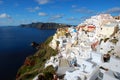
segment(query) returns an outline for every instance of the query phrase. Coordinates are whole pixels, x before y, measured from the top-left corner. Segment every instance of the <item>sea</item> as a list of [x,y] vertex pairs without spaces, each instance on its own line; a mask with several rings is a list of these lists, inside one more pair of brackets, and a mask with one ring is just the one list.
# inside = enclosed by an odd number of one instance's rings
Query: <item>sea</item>
[[18,70],[24,62],[25,58],[30,55],[33,55],[37,50],[34,48],[30,46],[30,43],[34,41],[34,42],[41,43],[45,41],[48,37],[53,35],[54,34],[56,30],[42,30],[34,28],[24,28],[17,26],[4,26],[0,27],[0,80],[15,80],[16,74]]

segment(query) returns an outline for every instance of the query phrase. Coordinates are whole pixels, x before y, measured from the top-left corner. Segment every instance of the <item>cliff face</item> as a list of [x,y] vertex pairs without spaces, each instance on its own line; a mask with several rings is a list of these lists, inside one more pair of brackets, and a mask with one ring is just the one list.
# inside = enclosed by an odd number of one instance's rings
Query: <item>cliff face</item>
[[22,27],[29,27],[41,29],[55,29],[65,27],[67,26],[68,27],[72,26],[70,25],[63,24],[55,23],[45,23],[39,22],[37,23],[25,24],[19,25]]
[[[46,76],[47,76],[51,79],[43,79],[46,80],[51,80],[52,76],[49,76],[52,75],[54,72],[54,68],[53,67],[49,67],[45,69],[44,70],[44,65],[46,61],[46,60],[50,58],[50,56],[55,56],[57,53],[57,51],[52,49],[52,48],[48,46],[49,43],[52,39],[52,37],[49,37],[46,41],[39,46],[40,48],[35,54],[30,56],[26,57],[26,59],[24,63],[20,68],[17,73],[16,78],[16,80],[27,80],[25,79],[30,80],[32,80],[34,76],[40,73],[43,73],[45,77]],[[48,75],[49,73],[50,75]]]

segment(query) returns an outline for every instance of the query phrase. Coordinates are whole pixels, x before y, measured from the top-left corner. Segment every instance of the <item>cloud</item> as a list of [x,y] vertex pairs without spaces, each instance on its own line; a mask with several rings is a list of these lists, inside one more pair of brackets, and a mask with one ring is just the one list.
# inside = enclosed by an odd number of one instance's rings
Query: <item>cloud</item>
[[23,19],[19,20],[19,23],[23,24],[27,24],[31,23],[31,20],[29,19]]
[[37,4],[46,4],[50,2],[50,0],[35,0],[39,3]]
[[77,20],[77,18],[73,17],[69,17],[71,18],[67,18],[67,20],[72,21]]
[[73,11],[78,12],[85,14],[92,14],[96,12],[94,10],[90,10],[85,7],[81,7],[83,8],[76,9]]
[[120,7],[115,7],[110,9],[109,8],[106,12],[105,10],[105,13],[118,13],[119,15],[120,11]]
[[11,17],[7,14],[6,13],[2,13],[1,15],[0,13],[0,18],[4,18],[11,19]]
[[2,2],[4,1],[0,0],[0,4],[4,3]]
[[72,8],[76,8],[78,6],[76,5],[72,5]]
[[66,20],[74,24],[75,23],[80,23],[84,21],[89,18],[91,17],[89,16],[81,16],[80,18],[74,17],[67,18]]
[[38,15],[41,16],[47,16],[47,14],[43,12],[39,12]]
[[9,15],[5,13],[1,13],[3,14],[0,14],[0,25],[10,25],[13,21],[12,17]]
[[39,6],[37,6],[33,8],[28,8],[26,9],[30,12],[34,12],[41,9]]
[[85,16],[81,16],[80,19],[81,22],[86,20],[87,19],[88,19],[92,16],[87,16],[89,15]]
[[54,15],[49,18],[51,20],[56,20],[62,18],[63,18],[63,14],[56,14],[58,15]]

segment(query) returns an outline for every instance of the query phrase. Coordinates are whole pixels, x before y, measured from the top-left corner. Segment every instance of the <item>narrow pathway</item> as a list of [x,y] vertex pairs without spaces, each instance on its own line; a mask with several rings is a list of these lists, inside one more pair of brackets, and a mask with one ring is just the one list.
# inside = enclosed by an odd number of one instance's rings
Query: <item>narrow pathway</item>
[[65,59],[61,58],[60,61],[60,63],[58,67],[57,74],[59,75],[63,75],[67,72],[65,71],[73,71],[75,69],[72,67],[70,67],[68,62],[67,59]]
[[60,63],[59,67],[69,67],[69,63],[68,63],[67,59],[60,58],[62,59],[60,59]]

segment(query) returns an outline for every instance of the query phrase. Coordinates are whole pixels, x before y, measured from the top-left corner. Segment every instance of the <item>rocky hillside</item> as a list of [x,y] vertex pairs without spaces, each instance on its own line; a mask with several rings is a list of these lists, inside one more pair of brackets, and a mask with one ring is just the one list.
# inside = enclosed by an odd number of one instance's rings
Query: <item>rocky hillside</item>
[[[42,44],[40,45],[40,49],[32,56],[27,57],[25,61],[23,66],[19,69],[16,78],[18,80],[57,80],[56,78],[68,80],[79,80],[77,79],[83,80],[99,80],[98,78],[99,73],[97,72],[101,71],[100,67],[101,68],[107,71],[108,70],[109,70],[115,73],[116,72],[120,73],[120,64],[119,66],[120,60],[120,24],[119,20],[114,19],[110,14],[99,14],[101,15],[92,16],[91,18],[87,19],[82,23],[81,23],[76,27],[70,27],[58,28],[55,34],[47,40]],[[107,80],[106,77],[105,79],[101,79],[103,80]],[[115,76],[113,80],[116,80]],[[103,73],[101,74],[105,74],[107,73]]]
[[22,65],[18,71],[16,76],[16,80],[32,80],[33,78],[34,77],[38,74],[42,73],[44,76],[47,76],[43,79],[46,80],[53,80],[50,78],[54,77],[50,75],[52,75],[56,72],[55,71],[53,67],[51,66],[50,66],[45,69],[44,67],[45,63],[47,60],[48,59],[50,59],[50,56],[54,56],[58,53],[57,50],[53,50],[52,48],[48,46],[49,42],[52,40],[52,36],[48,38],[45,42],[40,45],[39,46],[40,49],[33,55],[26,57],[26,58],[23,65]]
[[22,27],[29,27],[41,29],[55,29],[65,27],[69,27],[73,25],[62,24],[58,23],[45,23],[39,22],[37,23],[25,24],[19,25]]

